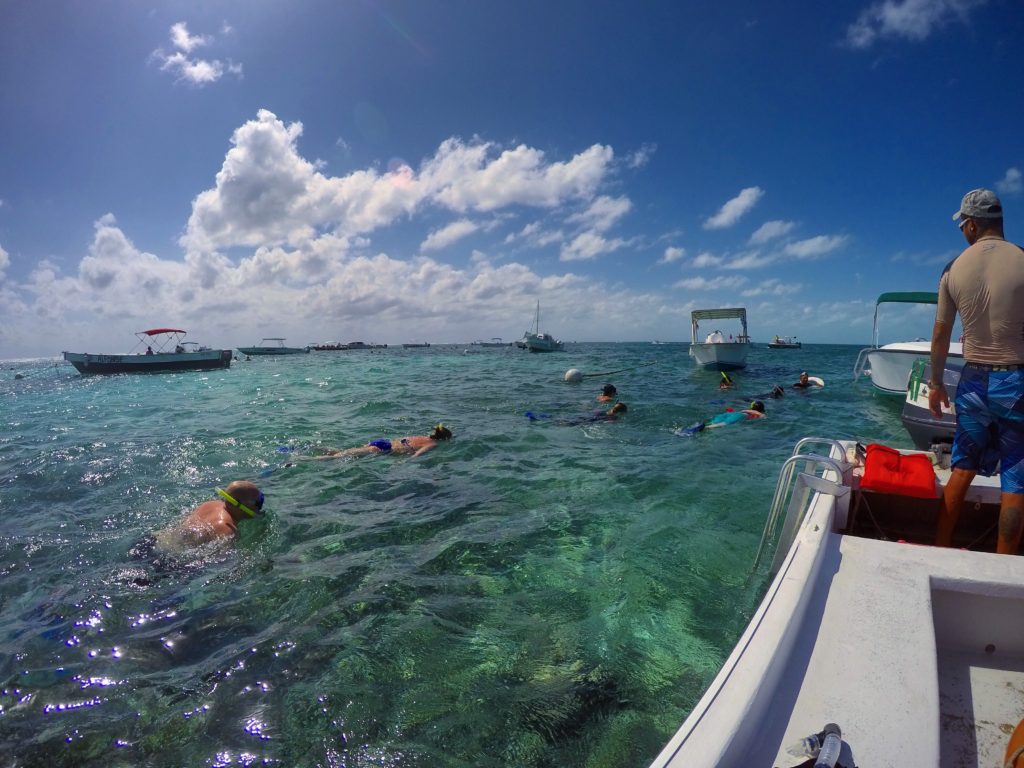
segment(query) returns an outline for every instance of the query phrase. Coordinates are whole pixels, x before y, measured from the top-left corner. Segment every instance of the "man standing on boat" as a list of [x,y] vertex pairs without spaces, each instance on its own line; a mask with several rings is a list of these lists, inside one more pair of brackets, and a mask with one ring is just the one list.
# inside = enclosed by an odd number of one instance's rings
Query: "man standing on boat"
[[932,381],[928,382],[930,412],[937,418],[941,417],[941,406],[949,407],[949,398],[942,381],[955,316],[959,312],[965,336],[964,357],[966,361],[955,398],[957,424],[951,461],[952,473],[944,491],[937,528],[936,545],[949,546],[965,495],[976,474],[991,476],[999,469],[1002,495],[999,519],[997,553],[1016,554],[1024,527],[1024,250],[1004,239],[1002,206],[994,191],[979,188],[966,194],[954,217],[969,246],[945,268],[940,278],[936,316],[931,347]]

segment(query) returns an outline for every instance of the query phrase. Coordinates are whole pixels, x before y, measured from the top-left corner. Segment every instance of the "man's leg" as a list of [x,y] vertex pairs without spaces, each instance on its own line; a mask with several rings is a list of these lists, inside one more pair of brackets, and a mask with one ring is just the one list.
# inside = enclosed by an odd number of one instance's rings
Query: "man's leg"
[[1001,504],[998,529],[997,554],[1017,554],[1024,527],[1024,494],[1010,493],[1003,493],[1001,497]]
[[947,547],[951,546],[952,535],[959,517],[964,499],[971,483],[976,475],[976,470],[953,469],[945,487],[939,513],[936,538],[935,542],[936,546]]

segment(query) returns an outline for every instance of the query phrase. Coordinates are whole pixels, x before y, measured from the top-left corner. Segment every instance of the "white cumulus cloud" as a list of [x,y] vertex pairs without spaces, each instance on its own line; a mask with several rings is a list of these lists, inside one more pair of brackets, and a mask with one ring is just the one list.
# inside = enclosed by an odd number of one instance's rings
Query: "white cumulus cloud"
[[749,252],[738,254],[732,257],[722,265],[724,269],[733,270],[757,269],[774,263],[777,259],[773,256],[769,254],[763,254],[758,250],[754,250]]
[[743,291],[742,295],[746,297],[753,297],[765,295],[770,296],[785,296],[797,293],[803,289],[801,283],[793,283],[783,282],[776,278],[771,278],[752,288]]
[[479,225],[467,219],[463,219],[451,223],[430,233],[420,246],[421,251],[441,250],[463,238],[479,230]]
[[658,264],[667,264],[675,262],[685,257],[686,251],[684,248],[671,246],[666,248],[664,253],[657,263]]
[[657,145],[652,143],[645,143],[637,150],[627,156],[626,161],[627,166],[631,168],[639,168],[646,165],[657,149]]
[[986,4],[988,0],[885,0],[873,4],[860,13],[856,21],[847,28],[846,41],[850,47],[861,49],[869,47],[882,38],[900,38],[916,42],[926,39],[937,29],[956,19],[966,24],[968,15],[973,8]]
[[568,261],[589,260],[624,247],[627,243],[622,238],[607,239],[596,232],[590,231],[580,234],[562,247],[559,260]]
[[[240,77],[242,73],[242,65],[229,60],[193,58],[192,54],[196,49],[213,44],[215,39],[211,36],[190,34],[186,22],[179,22],[172,25],[170,32],[170,42],[174,49],[168,52],[159,47],[152,54],[152,58],[160,63],[160,70],[175,73],[178,79],[197,86],[203,86],[217,81],[227,72]],[[232,30],[225,24],[223,34],[229,34]]]
[[745,188],[734,198],[725,203],[717,213],[705,221],[703,225],[705,229],[723,229],[732,226],[744,215],[755,206],[764,194],[764,190],[757,186]]
[[[555,208],[579,200],[590,200],[611,171],[612,149],[595,145],[564,162],[547,162],[542,152],[523,146],[503,152],[490,143],[446,139],[418,171],[406,164],[394,163],[388,171],[364,168],[340,177],[330,177],[300,155],[297,143],[304,129],[300,122],[286,123],[267,110],[260,110],[256,118],[237,128],[214,187],[199,194],[193,202],[193,211],[181,241],[188,251],[212,251],[235,246],[294,245],[325,231],[339,237],[361,236],[410,217],[428,204],[461,213],[489,211],[516,206]],[[604,220],[623,205],[608,197]]]
[[680,280],[673,284],[673,287],[697,290],[718,290],[738,288],[746,283],[747,279],[742,276],[720,276],[709,279],[702,276],[694,276],[696,277],[687,278]]
[[710,252],[704,251],[697,255],[693,261],[693,266],[697,268],[715,267],[720,266],[725,259]]
[[1022,183],[1022,175],[1021,170],[1015,167],[1011,167],[1006,172],[1003,178],[996,182],[996,188],[1000,193],[1009,194],[1013,194],[1020,193],[1024,187]]
[[586,210],[580,213],[569,216],[567,222],[581,224],[588,228],[601,232],[605,232],[632,209],[632,202],[625,196],[614,198],[603,195],[594,199]]
[[750,244],[755,245],[762,244],[787,234],[796,226],[793,222],[778,220],[772,220],[764,223],[752,234],[749,240]]
[[814,259],[829,253],[845,245],[848,238],[842,235],[836,235],[830,236],[822,235],[787,244],[783,249],[784,254],[800,259]]

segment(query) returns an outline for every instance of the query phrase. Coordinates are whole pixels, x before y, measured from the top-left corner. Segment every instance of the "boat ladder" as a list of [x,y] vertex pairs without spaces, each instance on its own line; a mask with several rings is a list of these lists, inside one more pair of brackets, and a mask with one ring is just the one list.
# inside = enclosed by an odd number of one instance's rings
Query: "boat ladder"
[[[773,577],[786,555],[810,507],[814,494],[821,493],[835,497],[837,506],[835,524],[840,529],[845,527],[848,512],[852,473],[852,465],[845,460],[846,450],[838,441],[826,438],[807,437],[800,440],[780,471],[772,503],[752,570],[756,571],[770,542],[774,539],[782,511],[785,506],[786,513],[770,572]],[[812,446],[827,446],[829,455],[801,451]]]
[[878,347],[869,347],[860,350],[853,369],[853,375],[854,381],[862,375],[870,377],[871,372],[868,366],[869,361],[868,354],[876,350]]

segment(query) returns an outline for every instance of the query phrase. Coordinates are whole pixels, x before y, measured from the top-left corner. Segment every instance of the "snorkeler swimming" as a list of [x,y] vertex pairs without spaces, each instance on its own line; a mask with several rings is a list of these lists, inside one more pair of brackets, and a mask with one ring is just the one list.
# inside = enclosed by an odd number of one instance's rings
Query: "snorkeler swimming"
[[361,446],[342,450],[330,449],[323,455],[305,458],[319,460],[335,458],[363,456],[373,454],[410,454],[414,457],[419,456],[437,446],[440,441],[450,440],[453,436],[451,431],[443,424],[437,424],[429,436],[409,436],[394,440],[382,438],[371,441]]
[[673,434],[680,436],[692,436],[705,430],[717,428],[753,419],[765,418],[765,407],[763,401],[756,400],[751,403],[749,408],[738,411],[729,410],[716,415],[706,422],[702,421],[697,422],[687,427],[675,430]]

